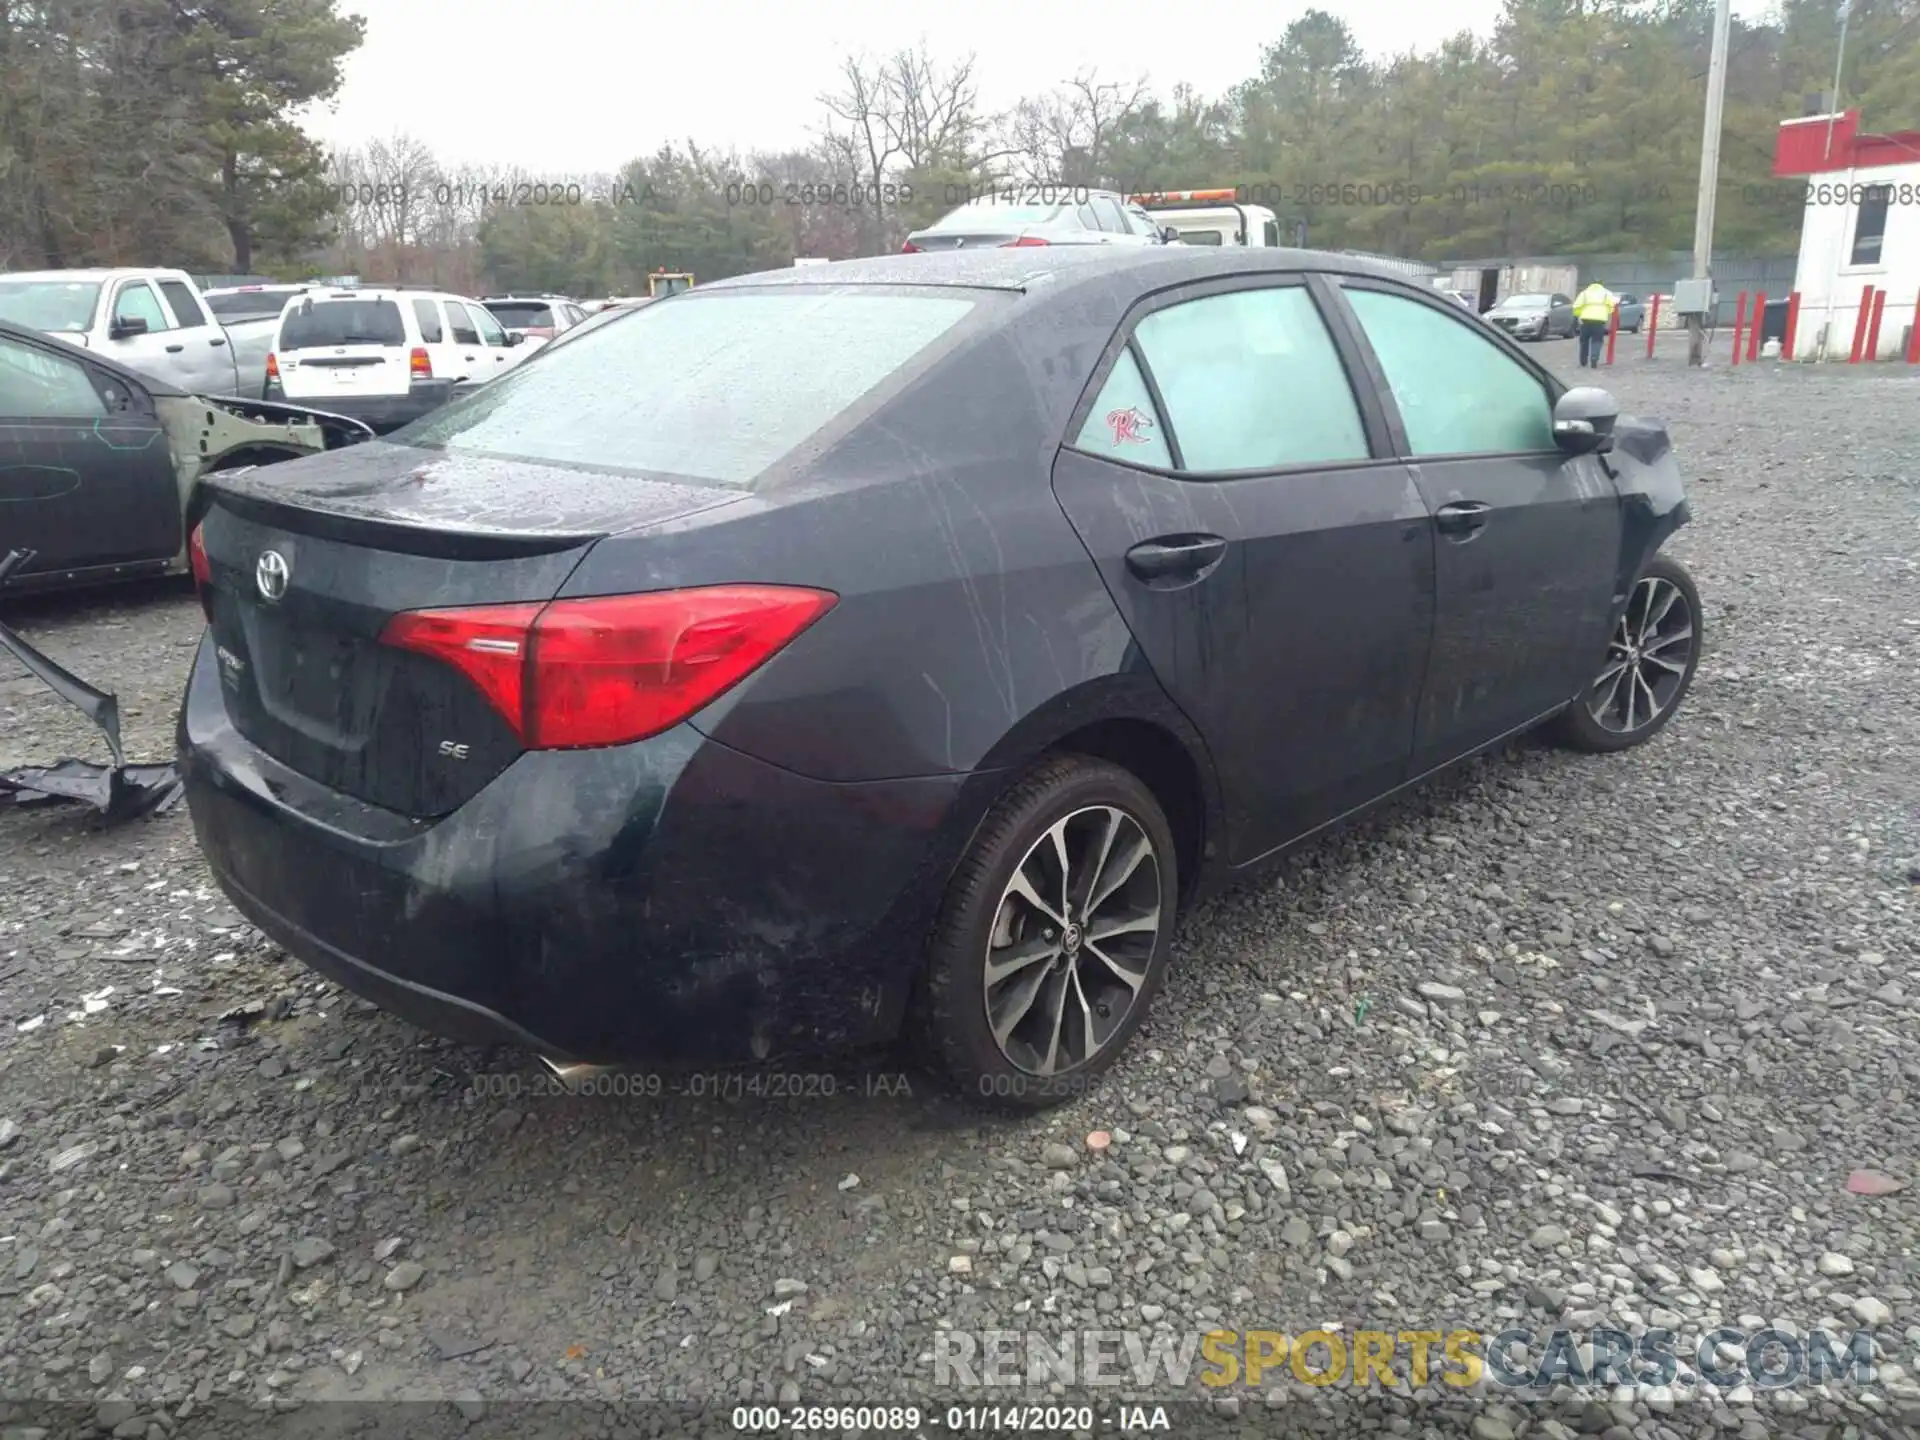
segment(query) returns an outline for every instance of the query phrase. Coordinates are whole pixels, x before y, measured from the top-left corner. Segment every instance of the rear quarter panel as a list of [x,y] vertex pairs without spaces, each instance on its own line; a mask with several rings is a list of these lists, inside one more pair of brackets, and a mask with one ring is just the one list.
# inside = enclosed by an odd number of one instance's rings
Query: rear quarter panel
[[1083,306],[1031,305],[1035,323],[997,327],[955,352],[782,482],[677,525],[602,541],[566,585],[565,595],[745,581],[815,586],[836,592],[838,605],[761,670],[695,717],[694,724],[719,741],[817,779],[851,781],[964,772],[1016,763],[1072,716],[1086,724],[1127,708],[1146,673],[1123,620],[1052,493],[1047,479],[1064,422],[1122,312],[1093,296]]

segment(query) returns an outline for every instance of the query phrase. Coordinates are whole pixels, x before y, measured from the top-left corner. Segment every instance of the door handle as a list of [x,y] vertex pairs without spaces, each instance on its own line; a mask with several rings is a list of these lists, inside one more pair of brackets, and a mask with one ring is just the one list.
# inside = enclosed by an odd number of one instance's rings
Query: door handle
[[1436,514],[1436,522],[1440,532],[1452,535],[1469,535],[1477,532],[1485,526],[1491,507],[1484,502],[1452,502],[1439,508]]
[[165,347],[166,353],[173,354],[181,353],[185,348],[183,344],[170,344]]
[[226,344],[225,339],[220,337],[213,337],[209,341],[210,346],[218,348]]
[[1217,561],[1225,552],[1228,543],[1221,537],[1209,535],[1191,535],[1144,542],[1135,546],[1126,553],[1126,564],[1135,576],[1146,579],[1195,574]]

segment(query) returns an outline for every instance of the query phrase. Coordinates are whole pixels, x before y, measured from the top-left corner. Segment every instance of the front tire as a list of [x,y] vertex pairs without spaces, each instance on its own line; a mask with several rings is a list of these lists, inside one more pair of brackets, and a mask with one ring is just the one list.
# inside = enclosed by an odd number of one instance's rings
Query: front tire
[[1705,632],[1697,589],[1686,567],[1671,557],[1656,554],[1638,578],[1611,636],[1602,666],[1577,699],[1552,722],[1555,738],[1571,748],[1592,753],[1614,753],[1646,743],[1671,720],[1691,686]]
[[1111,1066],[1136,1030],[1165,974],[1178,894],[1177,860],[1171,830],[1151,791],[1132,773],[1103,760],[1069,755],[1045,761],[1017,780],[986,818],[950,882],[931,940],[914,1026],[939,1069],[960,1096],[989,1109],[1022,1112],[1044,1110],[1085,1092]]

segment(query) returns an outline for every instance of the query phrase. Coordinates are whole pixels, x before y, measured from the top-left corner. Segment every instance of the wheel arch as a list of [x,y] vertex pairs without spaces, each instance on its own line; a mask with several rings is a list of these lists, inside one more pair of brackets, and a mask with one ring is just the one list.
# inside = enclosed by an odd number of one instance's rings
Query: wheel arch
[[1218,838],[1223,832],[1223,799],[1210,756],[1201,735],[1149,674],[1136,671],[1089,682],[1059,695],[1018,722],[984,758],[980,770],[993,772],[999,780],[982,804],[958,856],[970,848],[987,813],[1020,774],[1047,758],[1077,753],[1111,762],[1135,775],[1154,795],[1174,832],[1183,906],[1210,889],[1218,873]]

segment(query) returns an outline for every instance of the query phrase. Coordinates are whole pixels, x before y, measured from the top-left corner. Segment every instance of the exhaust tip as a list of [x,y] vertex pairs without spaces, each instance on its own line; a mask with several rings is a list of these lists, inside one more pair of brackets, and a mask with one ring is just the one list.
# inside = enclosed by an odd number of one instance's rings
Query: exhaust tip
[[576,1084],[581,1080],[611,1071],[616,1067],[586,1063],[564,1062],[541,1054],[539,1059],[553,1077],[564,1085]]

